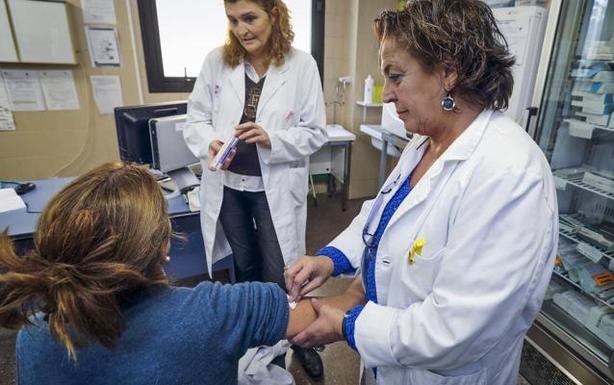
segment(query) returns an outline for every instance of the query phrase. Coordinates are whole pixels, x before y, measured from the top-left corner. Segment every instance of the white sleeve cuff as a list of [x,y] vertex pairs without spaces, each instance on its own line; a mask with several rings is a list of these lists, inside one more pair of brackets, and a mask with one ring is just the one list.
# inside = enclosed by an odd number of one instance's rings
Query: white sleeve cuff
[[366,367],[370,368],[382,366],[400,365],[392,353],[391,331],[396,322],[398,317],[402,310],[391,307],[379,305],[370,301],[366,305],[358,317],[355,324],[354,335],[356,343],[356,347]]

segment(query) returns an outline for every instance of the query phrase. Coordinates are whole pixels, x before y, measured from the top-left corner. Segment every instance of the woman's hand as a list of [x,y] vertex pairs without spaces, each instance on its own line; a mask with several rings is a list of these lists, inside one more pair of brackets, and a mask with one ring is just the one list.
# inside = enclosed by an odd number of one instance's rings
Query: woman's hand
[[241,124],[235,128],[235,136],[241,140],[247,143],[256,143],[265,148],[269,149],[271,148],[271,144],[269,136],[263,128],[257,124],[252,122],[247,122],[242,124]]
[[[209,144],[208,159],[209,162],[208,167],[210,171],[216,171],[213,161],[215,157],[220,150],[223,145],[223,142],[219,140],[214,140]],[[224,170],[228,168],[236,153],[236,149],[233,149],[224,163],[220,169]]]
[[293,300],[298,301],[306,294],[319,287],[330,277],[333,271],[334,265],[331,259],[326,256],[303,256],[296,261],[292,266],[285,271],[285,282],[289,297]]
[[317,318],[310,325],[291,340],[292,343],[303,347],[310,347],[323,345],[343,340],[342,324],[344,320],[344,314],[342,310],[324,304],[316,299],[312,299],[311,303]]

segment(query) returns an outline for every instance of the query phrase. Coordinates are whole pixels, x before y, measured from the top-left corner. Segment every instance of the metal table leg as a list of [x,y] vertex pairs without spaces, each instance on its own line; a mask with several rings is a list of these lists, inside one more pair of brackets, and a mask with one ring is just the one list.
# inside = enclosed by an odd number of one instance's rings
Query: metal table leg
[[351,157],[351,147],[352,143],[348,141],[344,147],[344,177],[343,186],[342,207],[342,211],[346,211],[347,207],[347,201],[349,197],[349,183],[350,179]]
[[385,180],[386,174],[386,168],[387,152],[388,142],[384,139],[382,139],[382,148],[380,156],[379,168],[378,179],[378,188],[381,188]]

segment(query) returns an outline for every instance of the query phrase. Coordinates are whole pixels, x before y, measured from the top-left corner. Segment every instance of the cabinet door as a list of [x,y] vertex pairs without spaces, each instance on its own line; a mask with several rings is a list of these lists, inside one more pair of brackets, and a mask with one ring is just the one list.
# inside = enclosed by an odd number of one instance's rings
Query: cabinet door
[[74,64],[76,63],[69,25],[66,4],[62,2],[56,2],[21,0],[8,0],[7,4],[9,9],[19,56],[21,62],[26,63]]
[[4,0],[0,0],[0,62],[17,62],[18,60],[17,54],[9,21],[6,5]]
[[538,126],[538,141],[550,162],[556,182],[560,221],[560,231],[558,257],[553,276],[540,316],[544,318],[562,341],[566,341],[577,357],[599,371],[602,377],[614,382],[614,370],[612,363],[614,348],[614,120],[612,116],[614,103],[614,0],[564,2],[550,65]]

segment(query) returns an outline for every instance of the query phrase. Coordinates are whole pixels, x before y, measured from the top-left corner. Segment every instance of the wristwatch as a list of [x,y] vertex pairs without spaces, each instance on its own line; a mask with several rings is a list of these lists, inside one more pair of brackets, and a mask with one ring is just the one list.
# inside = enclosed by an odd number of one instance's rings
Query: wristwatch
[[344,314],[344,317],[342,321],[342,334],[345,340],[347,340],[346,324],[349,317],[350,317],[351,309]]

